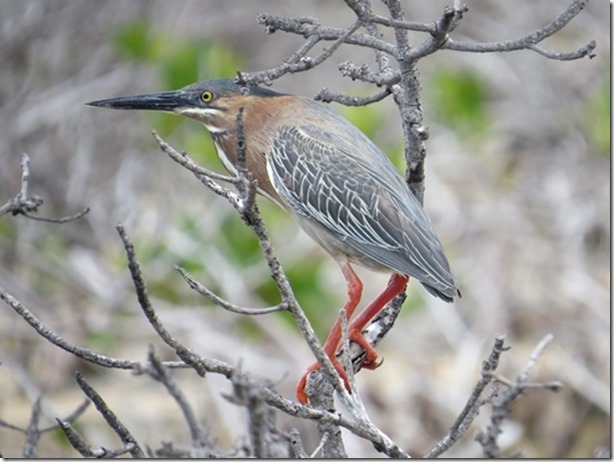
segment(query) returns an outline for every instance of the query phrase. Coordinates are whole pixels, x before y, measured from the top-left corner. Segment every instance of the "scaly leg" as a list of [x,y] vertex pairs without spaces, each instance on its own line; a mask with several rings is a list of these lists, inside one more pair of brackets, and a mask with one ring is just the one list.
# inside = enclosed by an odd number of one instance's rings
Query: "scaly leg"
[[369,322],[395,297],[405,289],[410,278],[406,275],[395,273],[391,277],[386,288],[370,305],[365,308],[353,322],[349,325],[348,329],[349,339],[362,347],[365,351],[366,357],[362,367],[369,369],[376,369],[380,364],[376,350],[373,347],[365,338],[362,332]]
[[[340,266],[347,283],[347,291],[348,297],[344,307],[346,314],[346,318],[350,319],[361,299],[362,295],[363,284],[355,273],[348,261],[341,261]],[[336,358],[336,351],[341,339],[341,318],[337,317],[332,329],[323,347],[324,351],[343,380],[347,389],[348,383],[347,375]],[[313,362],[307,369],[300,379],[296,389],[297,398],[301,403],[305,404],[309,401],[304,389],[306,384],[307,376],[312,372],[320,368],[319,362]]]
[[[367,323],[381,311],[393,298],[404,290],[409,280],[408,276],[394,273],[391,278],[386,289],[374,300],[370,303],[350,325],[348,329],[349,340],[358,343],[365,351],[366,357],[363,367],[373,369],[379,365],[377,361],[377,352],[365,339],[362,332]],[[347,389],[349,390],[349,383],[346,371],[342,367],[336,357],[337,350],[341,341],[341,319],[338,317],[324,345],[324,350],[342,379]],[[348,300],[345,305],[347,319],[350,319],[360,300],[362,289],[362,284],[347,261],[343,262],[341,268],[348,284]],[[320,364],[316,362],[311,365],[303,375],[298,383],[296,391],[298,400],[303,403],[307,403],[308,399],[304,390],[307,377],[311,372],[320,368]]]

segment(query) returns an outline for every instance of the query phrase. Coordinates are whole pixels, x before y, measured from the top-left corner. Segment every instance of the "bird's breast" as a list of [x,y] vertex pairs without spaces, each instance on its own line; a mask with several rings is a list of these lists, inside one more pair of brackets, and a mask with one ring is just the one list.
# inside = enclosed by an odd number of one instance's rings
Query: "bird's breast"
[[[279,205],[283,204],[281,200],[271,184],[266,169],[266,154],[268,147],[262,145],[258,140],[246,133],[246,167],[248,171],[258,183],[258,192]],[[216,151],[218,157],[225,168],[228,172],[235,176],[237,175],[238,149],[237,142],[232,133],[226,131],[218,133],[211,133],[212,138]]]

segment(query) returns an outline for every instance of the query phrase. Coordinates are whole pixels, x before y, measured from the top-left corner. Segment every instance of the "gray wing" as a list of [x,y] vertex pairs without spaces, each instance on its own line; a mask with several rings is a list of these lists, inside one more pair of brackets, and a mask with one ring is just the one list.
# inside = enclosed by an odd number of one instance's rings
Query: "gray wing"
[[450,302],[458,291],[441,246],[422,208],[387,158],[358,130],[350,132],[350,137],[332,135],[316,125],[279,126],[267,162],[267,169],[273,187],[294,212],[320,227],[350,248],[384,266],[417,279],[433,294]]

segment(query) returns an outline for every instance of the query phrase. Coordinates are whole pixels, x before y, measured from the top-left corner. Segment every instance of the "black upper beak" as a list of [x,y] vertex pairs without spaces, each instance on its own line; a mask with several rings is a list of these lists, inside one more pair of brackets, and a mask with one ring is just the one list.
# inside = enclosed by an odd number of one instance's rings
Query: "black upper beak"
[[119,97],[93,101],[85,103],[90,106],[112,108],[117,109],[140,110],[173,111],[180,107],[184,107],[190,103],[182,91],[165,92]]

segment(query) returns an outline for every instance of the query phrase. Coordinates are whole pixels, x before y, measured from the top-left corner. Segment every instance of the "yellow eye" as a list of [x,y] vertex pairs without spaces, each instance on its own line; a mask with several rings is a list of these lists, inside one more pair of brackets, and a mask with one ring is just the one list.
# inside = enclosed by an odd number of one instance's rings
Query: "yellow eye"
[[212,92],[208,91],[204,91],[201,95],[201,100],[206,103],[212,102],[213,96]]

